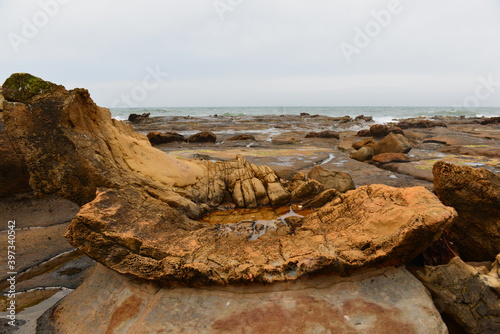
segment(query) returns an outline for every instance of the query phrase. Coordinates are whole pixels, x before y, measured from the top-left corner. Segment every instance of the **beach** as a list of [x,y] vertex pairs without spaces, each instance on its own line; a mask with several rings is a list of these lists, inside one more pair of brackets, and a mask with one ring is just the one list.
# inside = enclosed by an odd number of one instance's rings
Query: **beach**
[[[142,312],[144,304],[153,303],[155,289],[183,287],[209,289],[215,285],[237,295],[241,284],[248,285],[252,295],[260,294],[260,284],[270,284],[270,293],[306,288],[328,273],[335,278],[324,285],[351,284],[339,277],[353,275],[353,281],[363,285],[367,277],[392,276],[419,289],[424,288],[411,274],[430,266],[444,265],[457,253],[440,250],[438,242],[450,242],[441,233],[459,233],[451,228],[458,214],[468,218],[469,212],[447,198],[446,206],[438,201],[453,190],[443,190],[443,178],[455,167],[457,175],[470,172],[471,187],[487,176],[493,181],[480,185],[494,200],[478,199],[477,206],[494,227],[498,225],[497,179],[500,171],[500,124],[496,116],[437,115],[395,119],[384,123],[377,122],[377,116],[360,114],[331,116],[305,112],[255,115],[241,112],[206,115],[140,115],[131,122],[96,106],[84,90],[68,91],[48,83],[44,94],[26,97],[14,92],[7,93],[2,122],[4,156],[10,156],[9,164],[2,165],[4,190],[0,204],[2,221],[15,221],[20,250],[16,264],[17,305],[25,310],[18,313],[18,325],[30,326],[31,330],[69,330],[71,312],[85,312],[78,308],[78,303],[89,303],[100,279],[109,280],[109,288],[120,296],[114,304],[106,297],[95,299],[96,305],[111,312],[105,313],[102,328],[122,328],[121,321],[132,321],[136,329],[148,322],[126,312],[116,321],[113,311],[128,303],[142,305],[135,312]],[[464,260],[483,275],[494,270],[496,235],[484,236],[484,250],[478,245],[462,244]],[[345,228],[335,226],[332,212],[351,212],[350,200],[356,211],[345,225],[368,223],[362,238]],[[45,109],[50,101],[73,101],[68,104],[55,104],[58,116],[48,117]],[[427,328],[446,330],[435,309]],[[433,302],[421,291],[419,309],[427,310]],[[40,112],[40,118],[32,118],[23,105],[31,105]],[[47,308],[58,303],[35,322],[43,312],[37,304],[50,299]],[[213,332],[224,332],[226,319],[213,323]],[[244,303],[238,302],[239,307],[226,314],[231,324]],[[12,166],[25,172],[23,177],[11,178]],[[81,316],[83,328],[90,328],[93,320]],[[141,296],[138,300],[128,299],[127,288]],[[216,246],[218,238],[226,238],[227,246]],[[13,143],[16,154],[6,155],[13,151],[6,144]],[[394,205],[393,196],[405,204]],[[330,299],[341,293],[332,289]],[[379,303],[376,294],[365,293]],[[299,282],[297,287],[279,285]],[[346,320],[340,315],[336,327]],[[458,320],[448,321],[447,326],[454,326]],[[192,324],[192,331],[199,330],[198,324]],[[59,314],[57,322],[49,314]],[[9,286],[4,285],[5,301]],[[441,305],[439,312],[450,312]],[[381,285],[389,287],[382,278]]]

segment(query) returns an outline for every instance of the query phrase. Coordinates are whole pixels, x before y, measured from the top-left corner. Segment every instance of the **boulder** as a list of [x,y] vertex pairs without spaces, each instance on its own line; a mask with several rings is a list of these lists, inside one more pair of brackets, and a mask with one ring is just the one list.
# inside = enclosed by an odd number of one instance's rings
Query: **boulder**
[[324,185],[325,189],[335,189],[338,191],[343,193],[349,190],[355,189],[354,183],[350,175],[344,172],[340,172],[328,170],[320,166],[313,167],[308,174],[308,179],[312,179],[317,181]]
[[426,119],[416,119],[414,120],[407,120],[397,123],[397,127],[402,128],[400,129],[419,128],[423,128],[442,127],[447,127],[447,125],[443,122],[439,122],[433,121]]
[[133,113],[129,115],[128,120],[133,123],[136,124],[140,123],[144,120],[150,117],[150,113],[145,113],[138,115],[140,114],[138,114]]
[[500,117],[490,117],[492,118],[488,118],[480,122],[481,125],[495,124],[499,124],[500,122]]
[[365,147],[362,147],[358,150],[352,154],[351,153],[350,158],[363,162],[367,160],[371,160],[375,153],[373,148],[368,146],[363,146]]
[[121,273],[151,280],[161,280],[165,285],[179,284],[195,286],[218,284],[224,285],[242,282],[264,282],[269,283],[293,279],[315,272],[337,272],[346,275],[362,268],[403,264],[421,253],[449,227],[456,214],[453,209],[443,206],[433,194],[421,187],[401,189],[380,185],[359,187],[336,198],[314,213],[303,217],[303,224],[292,234],[289,226],[280,225],[279,229],[269,230],[257,239],[252,239],[252,229],[247,232],[231,228],[231,224],[215,227],[191,220],[169,205],[134,189],[110,190],[100,191],[94,201],[83,206],[77,217],[72,223],[67,234],[70,243],[79,248],[95,260]]
[[332,131],[330,131],[326,130],[328,131],[315,132],[311,132],[307,134],[306,134],[305,138],[323,138],[330,139],[328,138],[340,139],[340,136],[338,132]]
[[312,179],[307,181],[303,182],[297,187],[293,190],[292,194],[291,202],[301,202],[312,198],[321,193],[325,189],[324,185],[319,182]]
[[174,132],[166,132],[162,133],[153,131],[148,133],[147,136],[150,142],[153,146],[162,144],[166,143],[179,142],[184,142],[187,140],[181,134]]
[[500,274],[499,270],[500,254],[491,268],[484,266],[474,266],[466,264],[458,257],[453,258],[448,264],[434,267],[426,266],[424,270],[417,272],[417,276],[429,290],[439,311],[444,314],[449,316],[469,333],[495,334],[500,332]]
[[303,206],[307,208],[319,208],[323,206],[327,203],[334,199],[336,197],[340,195],[340,191],[339,193],[336,189],[327,189],[316,196],[310,200],[306,202],[305,202]]
[[354,120],[357,121],[371,122],[373,121],[373,117],[371,116],[357,115],[359,116],[356,116]]
[[486,261],[495,257],[500,251],[500,176],[482,168],[476,169],[471,167],[455,165],[440,161],[434,165],[433,170],[435,192],[444,204],[455,208],[459,215],[451,230],[453,236],[459,249],[460,256],[467,261]]
[[411,160],[406,154],[402,153],[382,153],[373,157],[372,160],[377,163],[382,163],[382,164],[394,162],[410,162]]
[[391,133],[399,134],[404,135],[404,133],[401,128],[400,128],[396,126],[391,126],[380,124],[375,124],[371,126],[369,130],[362,130],[357,133],[358,136],[365,136],[380,137],[384,137]]
[[189,137],[187,141],[191,143],[215,143],[217,138],[215,134],[211,132],[207,131],[203,131]]
[[375,155],[383,153],[408,153],[412,148],[407,139],[403,135],[399,134],[389,133],[386,137],[379,142],[375,144],[368,145],[373,148]]
[[7,135],[4,123],[0,119],[0,157],[1,155],[0,164],[0,197],[9,197],[15,194],[28,192],[32,191],[29,185],[29,175],[24,158],[18,146],[12,138]]
[[372,139],[365,139],[365,140],[354,142],[351,147],[357,150],[358,150],[365,146],[375,144],[376,142]]
[[251,334],[274,333],[388,333],[443,334],[448,333],[446,326],[421,283],[404,268],[388,268],[368,272],[348,278],[331,275],[272,285],[245,285],[198,289],[178,287],[171,289],[162,288],[153,283],[132,281],[98,264],[96,269],[85,283],[44,314],[38,322],[37,333],[133,333],[138,334],[161,333],[246,333]]
[[230,141],[241,141],[248,140],[255,141],[256,139],[253,135],[241,134],[239,135],[233,136],[225,140]]

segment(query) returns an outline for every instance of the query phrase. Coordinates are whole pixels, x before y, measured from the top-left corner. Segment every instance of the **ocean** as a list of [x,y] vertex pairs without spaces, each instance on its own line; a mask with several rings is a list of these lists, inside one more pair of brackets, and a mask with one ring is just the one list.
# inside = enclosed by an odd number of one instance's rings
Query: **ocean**
[[382,107],[378,106],[372,107],[288,107],[188,107],[130,108],[110,108],[113,117],[120,120],[124,120],[128,119],[129,114],[134,113],[138,114],[149,113],[151,117],[158,116],[210,116],[214,115],[223,116],[241,116],[280,115],[297,115],[301,113],[317,114],[335,117],[346,116],[355,117],[359,115],[372,116],[377,123],[384,123],[403,118],[443,116],[488,117],[500,116],[500,107],[483,107],[467,109],[448,107]]

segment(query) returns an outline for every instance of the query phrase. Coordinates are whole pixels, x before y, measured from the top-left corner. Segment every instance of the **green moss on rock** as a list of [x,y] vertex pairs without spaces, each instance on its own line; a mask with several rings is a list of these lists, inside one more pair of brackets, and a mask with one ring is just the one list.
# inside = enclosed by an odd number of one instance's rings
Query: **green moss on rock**
[[41,94],[51,93],[61,86],[57,85],[27,73],[15,73],[8,78],[3,85],[3,95],[7,101],[16,102],[27,102],[35,96]]

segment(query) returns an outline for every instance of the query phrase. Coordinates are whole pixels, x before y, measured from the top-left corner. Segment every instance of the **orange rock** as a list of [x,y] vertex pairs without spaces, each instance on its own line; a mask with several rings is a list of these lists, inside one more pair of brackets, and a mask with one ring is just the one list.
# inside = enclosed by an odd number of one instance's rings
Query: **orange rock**
[[402,162],[408,162],[411,160],[410,159],[406,154],[402,153],[382,153],[377,155],[372,158],[373,161],[379,163]]

